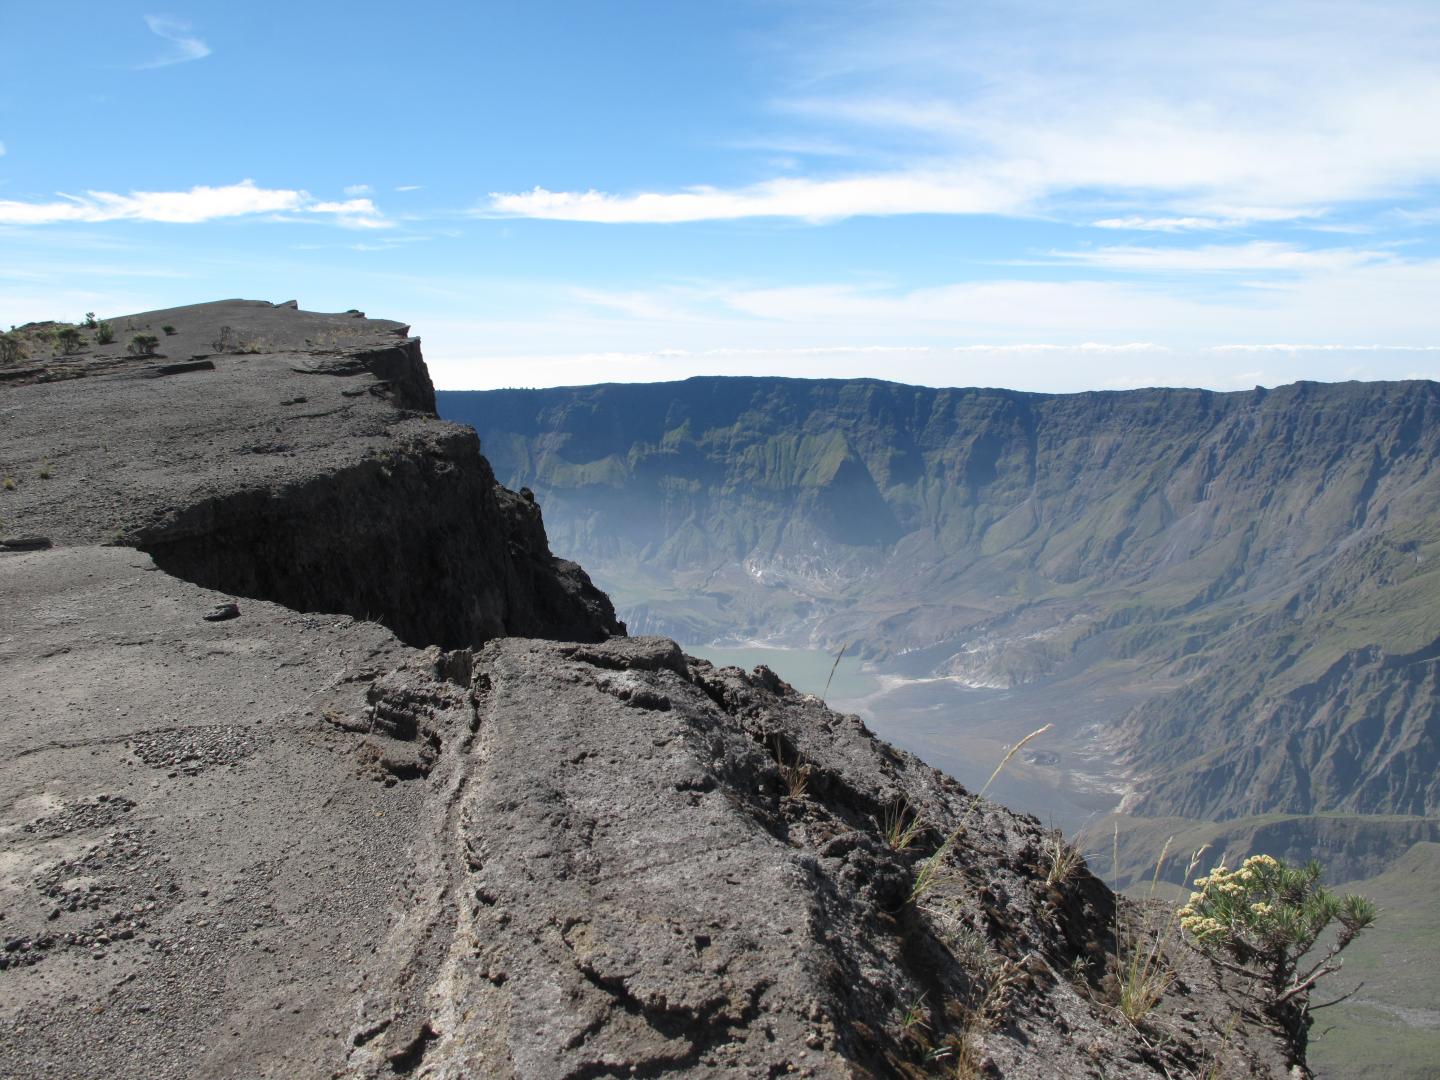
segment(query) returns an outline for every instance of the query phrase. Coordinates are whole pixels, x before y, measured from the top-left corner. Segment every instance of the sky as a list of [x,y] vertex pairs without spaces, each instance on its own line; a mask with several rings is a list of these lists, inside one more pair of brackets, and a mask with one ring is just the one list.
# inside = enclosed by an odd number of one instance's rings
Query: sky
[[125,3],[0,0],[0,324],[113,315],[230,297],[289,300],[316,311],[356,309],[411,324],[441,389],[671,380],[698,374],[776,374],[1063,392],[1172,384],[1227,390],[1307,380],[1440,378],[1440,4],[1433,0],[1217,2],[907,2],[903,0],[525,0],[458,3],[195,2],[160,8]]

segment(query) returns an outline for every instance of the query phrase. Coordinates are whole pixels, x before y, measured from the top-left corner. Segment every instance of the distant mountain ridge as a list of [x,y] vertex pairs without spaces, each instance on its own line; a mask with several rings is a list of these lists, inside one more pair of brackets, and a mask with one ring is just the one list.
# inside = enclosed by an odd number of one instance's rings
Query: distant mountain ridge
[[1440,718],[1434,684],[1440,632],[1440,386],[1431,382],[1313,384],[1231,393],[1170,389],[1050,395],[983,389],[935,389],[875,381],[700,378],[671,383],[438,394],[441,415],[475,426],[502,482],[537,492],[556,550],[589,566],[633,628],[699,641],[722,637],[855,650],[988,687],[1105,683],[1136,701],[1115,733],[1145,794],[1133,812],[1223,818],[1276,811],[1431,814],[1440,810]]

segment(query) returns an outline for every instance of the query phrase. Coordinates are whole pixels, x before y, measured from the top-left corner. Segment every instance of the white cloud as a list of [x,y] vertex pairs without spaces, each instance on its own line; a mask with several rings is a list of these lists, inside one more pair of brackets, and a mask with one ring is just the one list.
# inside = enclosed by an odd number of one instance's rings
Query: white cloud
[[40,204],[0,199],[0,223],[36,225],[63,222],[99,222],[119,220],[138,220],[179,223],[196,223],[219,218],[299,209],[309,196],[300,191],[263,189],[247,179],[236,184],[219,187],[197,186],[185,191],[157,192],[132,192],[127,195],[101,191],[88,191],[82,197],[58,193],[59,200]]
[[1364,235],[1373,233],[1377,230],[1375,226],[1357,222],[1345,223],[1315,223],[1307,222],[1299,226],[1310,231],[1346,235]]
[[6,147],[3,141],[0,141],[0,156],[4,156],[6,153]]
[[1019,0],[1005,4],[857,5],[827,24],[804,23],[774,49],[795,92],[775,103],[796,129],[782,143],[854,147],[857,164],[848,174],[769,180],[741,186],[493,193],[484,209],[499,214],[608,223],[692,221],[773,215],[815,221],[870,214],[1045,214],[1092,220],[1100,203],[1103,226],[1180,231],[1319,215],[1365,200],[1407,197],[1440,182],[1440,69],[1433,60],[1440,34],[1432,0],[1379,0],[1363,6],[1282,0],[1259,7],[1241,0],[1217,0],[1207,5],[1065,4],[1052,0]]
[[1425,346],[1440,342],[1440,311],[1432,301],[1440,292],[1440,260],[1367,259],[1350,253],[1328,262],[1239,244],[1240,251],[1211,255],[1201,268],[1298,258],[1294,271],[1272,277],[1259,288],[1247,280],[1218,279],[1206,287],[1177,291],[1170,280],[981,280],[914,288],[833,283],[772,287],[723,286],[606,293],[595,289],[569,290],[528,331],[538,341],[563,341],[573,326],[577,340],[617,350],[667,346],[695,348],[696,339],[733,348],[840,347],[877,342],[925,346],[987,343],[992,347],[1047,342],[1073,349],[1087,342],[1107,345],[1147,342],[1185,351],[1243,342],[1351,342]]
[[1395,216],[1408,225],[1425,225],[1440,224],[1440,207],[1431,207],[1418,210],[1408,210],[1402,209],[1395,211]]
[[1420,353],[1440,352],[1440,345],[1368,344],[1267,343],[1263,344],[1244,344],[1236,343],[1208,347],[1211,352],[1277,352],[1292,353],[1315,352],[1347,352]]
[[373,188],[367,184],[353,184],[347,186],[342,189],[345,195],[354,197],[363,196],[367,196],[373,194]]
[[1103,269],[1154,272],[1177,271],[1213,272],[1297,271],[1335,271],[1385,260],[1390,257],[1381,252],[1344,248],[1311,250],[1284,243],[1259,241],[1244,244],[1203,246],[1192,248],[1164,248],[1133,246],[1110,246],[1084,251],[1053,251],[1052,256],[1070,262]]
[[409,192],[422,189],[423,185],[413,184],[405,185],[396,186],[393,190],[397,192]]
[[144,19],[151,32],[167,41],[171,47],[167,53],[149,62],[136,66],[140,69],[152,69],[202,59],[211,53],[209,46],[201,39],[192,35],[190,24],[164,16],[146,15]]
[[350,228],[379,229],[392,227],[392,223],[384,219],[370,198],[353,198],[345,201],[311,203],[300,207],[303,211],[310,213],[334,215],[335,222]]
[[1138,216],[1102,219],[1092,222],[1093,226],[1098,228],[1146,231],[1181,232],[1197,230],[1210,230],[1234,227],[1244,223],[1239,221],[1205,217],[1169,217],[1149,218]]
[[543,219],[605,223],[673,223],[763,217],[787,217],[819,222],[861,215],[1018,213],[1024,209],[1029,194],[1020,178],[960,173],[892,173],[824,180],[782,178],[735,190],[698,187],[675,193],[645,193],[624,197],[598,192],[553,192],[537,187],[528,193],[491,193],[489,206],[482,213]]
[[46,202],[0,200],[0,224],[25,225],[126,220],[190,224],[249,215],[294,212],[332,215],[337,223],[351,227],[380,228],[389,226],[370,199],[353,199],[342,202],[318,202],[302,190],[260,188],[250,179],[221,187],[197,186],[185,191],[117,193],[91,190],[80,196],[57,193],[57,200]]

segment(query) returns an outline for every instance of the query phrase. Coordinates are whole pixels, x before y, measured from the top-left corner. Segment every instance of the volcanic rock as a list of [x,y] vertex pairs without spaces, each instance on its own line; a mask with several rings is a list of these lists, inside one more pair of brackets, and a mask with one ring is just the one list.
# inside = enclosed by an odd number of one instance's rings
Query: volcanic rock
[[[187,349],[211,341],[213,366],[160,375],[113,357],[67,358],[0,389],[0,463],[21,481],[0,500],[5,530],[53,538],[53,547],[0,551],[0,835],[0,1076],[75,1078],[285,1077],[924,1076],[1284,1076],[1301,1058],[1304,1042],[1258,1014],[1168,934],[1165,917],[1119,900],[1083,867],[1056,877],[1039,823],[986,802],[765,670],[718,669],[657,638],[629,638],[581,569],[551,556],[535,502],[497,487],[472,433],[436,420],[418,344],[396,324],[229,301],[130,317],[131,326],[171,325]],[[1132,1022],[1116,1009],[1115,981],[1126,956],[1157,934],[1178,975],[1154,1011]]]

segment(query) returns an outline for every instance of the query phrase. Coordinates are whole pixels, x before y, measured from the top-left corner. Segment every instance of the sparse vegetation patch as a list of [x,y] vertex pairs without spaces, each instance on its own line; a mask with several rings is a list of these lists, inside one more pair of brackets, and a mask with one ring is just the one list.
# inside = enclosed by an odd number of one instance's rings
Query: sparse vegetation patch
[[24,342],[18,334],[12,333],[0,333],[0,363],[10,364],[16,362],[25,356]]
[[55,332],[55,339],[63,353],[68,355],[80,351],[84,344],[82,336],[77,328],[67,326]]
[[154,356],[158,347],[158,339],[155,335],[140,334],[134,336],[127,347],[127,351],[134,355],[141,356]]

